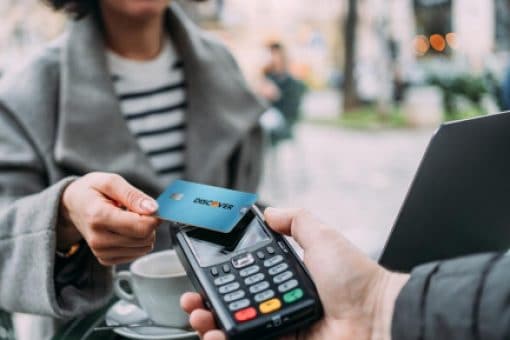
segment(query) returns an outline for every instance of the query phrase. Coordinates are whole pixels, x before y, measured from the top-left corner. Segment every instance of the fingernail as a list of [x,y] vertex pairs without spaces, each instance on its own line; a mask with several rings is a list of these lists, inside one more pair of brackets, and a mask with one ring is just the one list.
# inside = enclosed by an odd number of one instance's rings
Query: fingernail
[[158,208],[158,203],[151,199],[143,199],[141,203],[141,208],[146,211],[149,212],[155,212]]

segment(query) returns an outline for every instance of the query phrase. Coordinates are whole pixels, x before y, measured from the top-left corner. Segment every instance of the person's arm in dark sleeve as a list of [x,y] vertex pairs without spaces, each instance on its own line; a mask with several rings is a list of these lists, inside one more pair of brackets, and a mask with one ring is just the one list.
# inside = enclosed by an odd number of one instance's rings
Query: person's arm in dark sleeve
[[490,254],[475,255],[441,262],[430,263],[416,268],[411,272],[411,277],[398,296],[395,306],[392,323],[392,340],[422,340],[461,339],[465,340],[476,339],[506,339],[510,337],[510,256],[494,253]]

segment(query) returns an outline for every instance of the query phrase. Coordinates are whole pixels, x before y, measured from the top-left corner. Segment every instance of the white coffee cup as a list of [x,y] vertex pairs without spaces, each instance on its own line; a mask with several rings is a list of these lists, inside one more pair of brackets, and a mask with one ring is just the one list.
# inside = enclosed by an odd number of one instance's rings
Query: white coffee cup
[[[185,292],[194,290],[178,257],[175,250],[168,250],[147,255],[140,258],[131,264],[129,271],[122,271],[116,274],[114,281],[114,292],[119,298],[131,303],[135,304],[142,308],[156,324],[180,328],[189,328],[188,317],[182,310],[180,306],[180,297]],[[128,283],[133,293],[128,292],[122,288],[121,282]]]

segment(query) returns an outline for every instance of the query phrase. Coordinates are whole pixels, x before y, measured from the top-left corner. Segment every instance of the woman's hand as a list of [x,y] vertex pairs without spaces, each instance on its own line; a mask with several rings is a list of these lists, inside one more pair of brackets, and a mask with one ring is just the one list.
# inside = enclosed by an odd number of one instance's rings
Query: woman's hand
[[131,185],[119,175],[99,172],[88,174],[72,182],[65,190],[62,196],[60,207],[60,218],[57,233],[57,247],[64,248],[84,238],[100,263],[106,266],[129,262],[151,251],[155,240],[155,230],[161,221],[152,215],[157,211],[158,205],[153,199]]
[[[304,261],[317,287],[324,309],[324,318],[307,329],[301,330],[297,339],[378,339],[389,339],[392,313],[396,298],[409,276],[391,273],[379,266],[346,240],[337,230],[320,222],[307,213],[300,210],[284,210],[269,208],[265,212],[266,219],[271,228],[286,235],[291,235],[304,250]],[[217,329],[211,312],[205,309],[201,297],[196,293],[185,293],[180,300],[184,310],[190,314],[190,323],[205,340],[225,340],[225,335]]]

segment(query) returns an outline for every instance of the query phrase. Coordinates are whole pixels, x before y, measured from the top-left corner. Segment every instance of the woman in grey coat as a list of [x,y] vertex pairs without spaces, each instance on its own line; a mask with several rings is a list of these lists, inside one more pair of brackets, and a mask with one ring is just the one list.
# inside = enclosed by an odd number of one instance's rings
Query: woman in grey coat
[[260,172],[263,142],[258,120],[264,107],[247,87],[234,60],[225,48],[194,25],[177,5],[168,1],[108,0],[48,0],[57,9],[65,8],[77,18],[64,35],[18,69],[7,73],[0,84],[0,310],[44,315],[63,320],[94,310],[107,302],[111,293],[111,265],[128,262],[156,248],[168,247],[168,231],[152,215],[157,208],[154,198],[174,178],[182,177],[190,180],[250,191],[256,190]]

